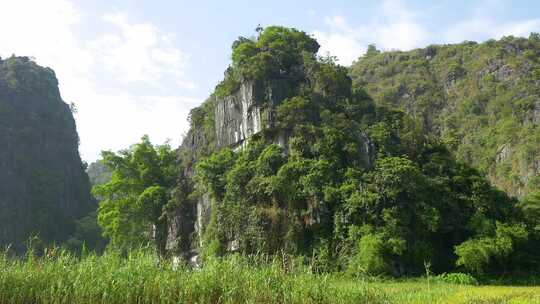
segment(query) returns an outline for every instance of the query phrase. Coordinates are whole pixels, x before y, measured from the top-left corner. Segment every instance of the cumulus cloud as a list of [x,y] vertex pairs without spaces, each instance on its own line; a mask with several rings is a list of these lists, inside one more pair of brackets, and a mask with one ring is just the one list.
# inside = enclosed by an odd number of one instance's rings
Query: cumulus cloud
[[[75,102],[78,108],[76,119],[81,142],[80,151],[84,160],[93,161],[98,157],[101,150],[120,150],[137,141],[144,134],[149,134],[152,140],[158,143],[170,138],[173,146],[178,146],[182,131],[187,129],[186,117],[189,109],[200,101],[180,95],[178,91],[187,91],[194,86],[185,76],[186,67],[189,63],[189,55],[176,47],[174,35],[162,31],[154,24],[132,22],[127,14],[119,12],[104,15],[99,19],[87,17],[69,0],[52,0],[44,1],[19,0],[2,3],[0,14],[0,56],[5,57],[15,54],[34,57],[39,64],[53,68],[58,77],[63,98],[67,102]],[[77,31],[77,26],[96,26],[89,21],[99,22],[98,27],[104,29],[94,37],[85,37]]]
[[157,96],[153,95],[143,96],[137,96],[121,93],[116,95],[108,94],[100,94],[93,91],[87,91],[88,100],[96,101],[96,105],[90,105],[86,102],[80,103],[79,110],[78,118],[79,132],[81,139],[86,139],[83,154],[87,159],[98,156],[102,150],[117,150],[125,148],[134,143],[139,141],[143,134],[148,134],[153,143],[163,143],[168,140],[173,147],[178,146],[183,133],[188,127],[187,117],[190,108],[198,104],[199,100],[177,96]]
[[527,37],[532,32],[536,32],[540,31],[540,19],[523,20],[500,23],[488,16],[478,15],[458,23],[450,29],[445,32],[444,36],[448,42],[457,43],[465,40],[482,41],[488,39],[498,39],[504,36],[516,36]]
[[105,34],[96,40],[90,43],[90,48],[106,69],[117,78],[127,83],[143,82],[155,86],[159,86],[163,83],[172,80],[178,85],[190,88],[194,86],[191,82],[185,80],[183,73],[189,56],[173,46],[174,35],[161,32],[156,26],[148,23],[130,23],[128,18],[124,13],[105,14],[101,19],[106,23],[113,26],[113,32]]
[[325,30],[316,30],[312,33],[321,45],[320,53],[324,55],[329,54],[337,57],[341,64],[348,65],[365,53],[368,44],[376,44],[379,49],[388,50],[398,49],[404,51],[434,43],[457,43],[467,40],[482,41],[492,38],[497,39],[507,35],[522,36],[528,36],[531,31],[540,32],[540,18],[534,19],[500,22],[493,12],[494,8],[502,12],[508,3],[497,0],[486,0],[477,4],[468,12],[463,13],[464,18],[449,26],[437,28],[430,27],[423,21],[425,16],[421,13],[410,9],[402,1],[394,0],[384,0],[379,7],[379,14],[361,24],[352,26],[341,14],[324,18]]
[[378,47],[386,50],[395,49],[407,50],[424,45],[431,35],[426,28],[418,21],[418,15],[405,7],[401,2],[393,0],[386,0],[381,5],[380,16],[366,23],[359,26],[351,26],[343,16],[338,15],[324,18],[324,22],[328,29],[327,31],[316,30],[313,33],[315,37],[321,44],[321,54],[329,53],[334,56],[338,57],[340,64],[349,65],[360,56],[365,53],[368,44],[374,43]]
[[540,30],[540,18],[504,21],[500,21],[497,15],[502,14],[508,9],[512,2],[499,0],[482,0],[473,7],[470,12],[465,12],[463,20],[458,21],[449,28],[443,32],[444,39],[449,42],[461,42],[465,40],[482,41],[489,39],[498,39],[502,37],[511,35],[516,36],[527,37],[532,32],[536,32]]
[[330,27],[331,30],[327,32],[317,30],[313,32],[314,36],[321,45],[319,53],[323,55],[329,54],[338,58],[341,64],[348,65],[358,58],[359,54],[365,53],[366,49],[366,45],[363,40],[364,30],[353,29],[342,16],[336,15],[337,16],[327,17],[324,20],[325,24]]

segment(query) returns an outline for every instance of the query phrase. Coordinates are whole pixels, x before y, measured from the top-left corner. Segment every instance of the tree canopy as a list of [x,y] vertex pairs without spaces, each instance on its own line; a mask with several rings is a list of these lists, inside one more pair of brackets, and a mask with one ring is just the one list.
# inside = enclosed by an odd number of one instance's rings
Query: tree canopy
[[[281,102],[275,106],[275,119],[273,127],[253,136],[246,147],[237,153],[225,148],[199,161],[196,167],[196,181],[198,189],[208,189],[213,201],[211,221],[205,232],[203,243],[212,248],[213,254],[223,254],[231,249],[246,253],[264,252],[271,254],[284,251],[292,254],[316,257],[320,270],[347,269],[354,273],[387,274],[401,275],[422,273],[428,261],[438,273],[459,267],[472,272],[497,271],[503,263],[516,264],[511,254],[519,246],[532,246],[528,240],[533,224],[526,225],[520,216],[517,201],[492,186],[479,171],[456,159],[449,150],[445,140],[424,133],[422,122],[391,106],[376,104],[362,88],[353,86],[347,70],[328,57],[324,58],[316,55],[318,47],[309,37],[295,30],[269,26],[255,39],[240,38],[233,45],[233,59],[224,81],[216,90],[235,74],[247,80],[261,78],[268,83],[288,76],[292,88]],[[286,134],[288,142],[277,145],[275,138],[280,134]],[[473,253],[482,249],[486,256],[480,261]],[[378,56],[379,52],[372,46],[368,56]]]
[[93,190],[94,194],[102,198],[99,208],[98,220],[104,231],[104,235],[110,238],[112,245],[121,248],[131,248],[145,244],[152,241],[160,254],[165,254],[166,231],[167,220],[164,214],[164,208],[169,202],[171,198],[171,192],[177,177],[177,171],[175,161],[175,154],[168,144],[153,146],[147,136],[143,136],[141,141],[130,148],[116,153],[106,151],[102,152],[103,163],[112,170],[112,176],[109,182],[95,186]]

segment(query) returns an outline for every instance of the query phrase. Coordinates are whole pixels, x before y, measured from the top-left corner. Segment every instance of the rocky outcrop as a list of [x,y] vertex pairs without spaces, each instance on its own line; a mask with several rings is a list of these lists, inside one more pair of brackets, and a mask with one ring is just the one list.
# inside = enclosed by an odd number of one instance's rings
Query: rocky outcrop
[[[178,151],[181,174],[191,180],[191,195],[177,208],[184,208],[183,211],[175,210],[169,214],[169,237],[167,245],[168,250],[177,250],[176,254],[183,255],[186,260],[197,260],[198,249],[203,246],[203,232],[210,222],[213,206],[221,202],[214,202],[206,189],[195,189],[194,181],[195,165],[198,160],[209,155],[219,149],[227,147],[237,151],[243,149],[247,144],[250,138],[258,134],[264,133],[263,138],[282,147],[286,155],[289,150],[289,131],[276,127],[276,109],[288,96],[295,96],[295,85],[298,89],[298,83],[291,79],[267,79],[263,81],[254,81],[244,80],[233,93],[223,97],[213,95],[201,106],[192,110],[190,114],[191,126],[184,139]],[[365,133],[359,131],[358,142],[359,152],[361,156],[361,165],[365,168],[372,168],[376,154],[375,145]],[[316,225],[329,218],[327,212],[317,198],[313,198],[313,203],[308,206],[305,221],[306,225]],[[225,248],[232,251],[238,249],[238,240],[232,239],[227,241]],[[185,206],[190,206],[189,211]]]
[[254,134],[258,133],[264,128],[263,121],[268,122],[270,118],[269,111],[263,108],[263,101],[264,97],[261,87],[256,83],[251,81],[242,83],[237,93],[216,101],[215,116],[216,142],[218,148],[228,146],[232,147],[239,146]]
[[[291,85],[285,80],[272,80],[264,83],[257,81],[243,81],[236,92],[222,98],[212,96],[199,108],[194,109],[191,114],[191,127],[184,138],[178,152],[183,175],[189,178],[193,178],[194,172],[194,166],[197,160],[220,148],[229,147],[235,150],[242,149],[247,143],[250,137],[264,130],[274,127],[274,112],[277,105],[286,98]],[[190,198],[192,209],[183,211],[175,210],[169,214],[169,236],[167,244],[167,248],[174,251],[183,246],[182,242],[188,242],[191,247],[191,253],[202,245],[202,232],[210,220],[211,210],[211,199],[208,193],[203,193]],[[275,135],[274,142],[285,148],[288,141],[287,134],[280,132]],[[208,128],[209,124],[213,128]],[[183,248],[184,253],[187,248]]]
[[10,244],[15,250],[23,250],[26,240],[31,236],[37,235],[46,242],[63,241],[74,231],[75,220],[80,218],[95,206],[90,194],[90,184],[78,152],[78,137],[73,116],[70,107],[61,99],[55,74],[51,69],[40,67],[26,57],[14,57],[0,61],[0,141],[2,145],[0,152],[0,248]]
[[[286,96],[288,85],[286,81],[274,81],[269,83],[265,86],[259,81],[244,81],[236,93],[216,100],[215,113],[215,119],[216,141],[217,148],[226,147],[238,148],[245,144],[247,139],[253,135],[273,126],[274,120],[273,114],[275,108]],[[276,138],[276,142],[283,143],[283,138]]]

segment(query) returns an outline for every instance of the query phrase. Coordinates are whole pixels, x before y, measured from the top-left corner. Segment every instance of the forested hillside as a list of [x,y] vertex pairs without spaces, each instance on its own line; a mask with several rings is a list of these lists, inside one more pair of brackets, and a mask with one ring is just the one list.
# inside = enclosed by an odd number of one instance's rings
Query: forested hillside
[[90,185],[78,152],[78,137],[73,116],[70,107],[61,99],[55,74],[51,69],[38,66],[27,57],[13,57],[6,59],[0,59],[0,237],[0,247],[9,246],[17,251],[25,249],[28,238],[35,236],[47,243],[64,241],[75,231],[76,221],[97,207],[90,194]]
[[87,168],[96,196],[101,201],[97,214],[89,191],[89,181],[77,152],[78,141],[71,109],[61,100],[53,70],[39,67],[26,57],[14,57],[0,62],[0,139],[8,147],[0,151],[1,243],[24,247],[24,241],[35,232],[46,242],[58,241],[77,251],[85,247],[101,251],[107,243],[99,234],[109,238],[109,248],[124,252],[153,243],[160,258],[177,257],[199,264],[234,252],[249,255],[280,255],[308,260],[313,272],[343,271],[353,275],[417,275],[429,270],[439,273],[458,270],[477,274],[540,273],[540,196],[537,185],[539,145],[538,36],[532,34],[530,39],[505,38],[501,41],[430,47],[409,52],[379,53],[373,46],[351,69],[338,65],[332,57],[318,57],[319,43],[303,31],[273,25],[257,32],[257,37],[239,37],[232,45],[232,62],[212,95],[200,106],[189,113],[190,128],[177,152],[168,145],[152,145],[148,136],[125,150],[102,152],[102,159]]
[[[190,112],[191,127],[179,150],[178,177],[174,189],[162,191],[159,197],[168,224],[166,249],[174,254],[197,260],[237,252],[248,254],[288,254],[310,258],[315,271],[346,270],[352,273],[405,275],[425,272],[426,262],[437,272],[461,269],[476,273],[496,273],[520,270],[538,271],[538,214],[527,210],[536,210],[540,201],[534,197],[521,203],[491,185],[482,173],[486,167],[474,162],[476,153],[488,153],[482,149],[469,151],[468,158],[461,157],[467,137],[491,139],[480,122],[502,116],[517,124],[516,112],[507,113],[507,102],[499,101],[489,117],[463,120],[467,127],[457,124],[464,134],[449,133],[440,121],[455,112],[442,110],[449,99],[445,96],[460,86],[476,88],[477,84],[463,84],[466,72],[456,64],[453,73],[445,70],[448,88],[440,91],[427,62],[444,54],[444,46],[415,51],[424,59],[394,59],[401,53],[379,54],[374,49],[350,71],[328,58],[317,57],[318,43],[305,32],[274,26],[261,30],[255,38],[240,37],[232,46],[232,62],[223,80],[204,104]],[[408,60],[419,64],[408,68],[413,75],[418,71],[419,93],[432,88],[440,100],[417,93],[410,104],[431,106],[399,110],[400,102],[381,102],[386,93],[377,91],[377,82],[392,83],[391,78],[373,77],[373,82],[362,83],[358,75],[364,75],[359,65],[364,64],[379,72],[395,61],[396,68]],[[120,177],[138,170],[143,174],[156,165],[152,162],[135,162],[138,151],[153,151],[146,138],[130,152],[109,155],[105,160]],[[536,140],[535,98],[523,100],[521,127],[531,132],[519,135],[518,142]],[[101,224],[117,227],[117,215],[129,205],[114,198],[126,191],[107,192],[109,199]],[[534,86],[524,86],[536,80],[522,76],[511,89],[534,92]],[[472,52],[479,47],[474,43],[454,47]],[[477,113],[469,108],[456,105],[457,113]],[[497,73],[486,72],[491,82],[497,82]],[[533,68],[535,61],[523,59],[523,65]],[[99,189],[114,189],[119,181]],[[493,133],[503,136],[513,128]],[[129,230],[139,238],[145,232]],[[132,171],[125,171],[127,164],[136,165]],[[528,39],[515,42],[530,46]],[[146,197],[142,187],[138,201]],[[134,203],[131,210],[140,210],[140,206]],[[495,94],[499,98],[511,98]]]
[[426,133],[441,138],[458,160],[468,163],[487,175],[492,183],[512,195],[522,196],[540,187],[540,36],[534,33],[528,38],[505,37],[500,40],[490,40],[483,43],[467,42],[454,45],[432,45],[425,48],[408,51],[379,52],[373,47],[349,69],[355,87],[364,88],[377,104],[398,107],[415,118]]

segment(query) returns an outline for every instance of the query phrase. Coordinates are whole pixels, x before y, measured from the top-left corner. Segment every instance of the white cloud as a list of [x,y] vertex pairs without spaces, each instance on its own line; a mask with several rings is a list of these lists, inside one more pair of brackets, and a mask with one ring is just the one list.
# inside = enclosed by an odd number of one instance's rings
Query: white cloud
[[383,11],[384,21],[379,24],[372,25],[376,35],[375,39],[375,43],[384,49],[397,49],[406,50],[423,46],[430,37],[428,30],[420,23],[418,13],[411,11],[398,1],[387,0],[383,2]]
[[532,32],[540,32],[540,19],[533,19],[529,20],[514,22],[506,23],[499,27],[500,33],[501,36],[505,36],[512,35],[516,36],[527,37]]
[[147,23],[130,23],[127,16],[121,13],[103,15],[102,20],[114,27],[114,32],[106,34],[90,44],[91,48],[109,72],[117,78],[127,83],[141,82],[158,87],[164,82],[172,80],[178,85],[190,88],[194,86],[191,82],[185,80],[183,73],[187,61],[189,57],[180,50],[174,47],[172,43],[174,37],[169,34],[160,32],[154,25]]
[[418,16],[403,6],[401,2],[392,0],[385,0],[381,6],[381,15],[377,18],[367,23],[357,27],[350,26],[343,16],[338,15],[325,18],[325,25],[330,29],[326,31],[317,30],[312,33],[321,45],[321,52],[323,55],[327,53],[338,57],[340,64],[349,65],[366,51],[367,45],[373,43],[384,50],[397,49],[405,50],[423,46],[429,38],[430,34],[418,20]]
[[79,128],[79,136],[86,139],[84,152],[86,156],[97,156],[103,150],[119,150],[139,141],[142,135],[149,134],[153,143],[162,143],[169,139],[172,147],[177,147],[180,143],[182,132],[189,128],[186,118],[190,108],[197,104],[197,100],[173,96],[134,96],[129,94],[103,95],[87,92],[90,99],[95,100],[96,104],[81,103],[79,107],[79,113],[86,113],[82,115],[78,114],[78,122],[80,126],[91,126],[87,128]]
[[[174,45],[175,37],[148,23],[132,23],[126,14],[119,13],[103,15],[102,19],[90,18],[82,14],[70,0],[31,1],[27,0],[2,1],[0,5],[0,56],[6,57],[12,54],[35,57],[38,64],[53,68],[58,77],[63,98],[67,102],[76,102],[78,109],[77,126],[81,142],[80,151],[83,159],[91,161],[97,158],[101,150],[120,150],[139,140],[143,134],[148,134],[156,144],[170,138],[172,146],[177,146],[182,132],[187,129],[187,112],[199,101],[177,94],[180,89],[188,89],[194,85],[184,75],[190,57]],[[76,31],[77,26],[96,26],[90,22],[99,22],[97,28],[105,29],[96,38],[88,39]]]
[[443,28],[430,28],[422,22],[423,15],[406,7],[400,0],[386,0],[380,4],[380,14],[362,24],[355,26],[350,25],[344,17],[339,15],[324,18],[327,30],[317,30],[312,33],[322,46],[320,52],[323,56],[327,53],[338,57],[341,64],[348,65],[365,53],[368,44],[375,43],[379,49],[388,50],[396,49],[407,50],[419,47],[423,47],[431,43],[457,43],[467,40],[482,41],[492,38],[497,39],[507,35],[522,36],[528,36],[531,31],[540,32],[540,18],[525,20],[520,20],[504,22],[499,22],[495,16],[493,10],[504,12],[506,3],[499,0],[485,0],[475,5],[467,17],[467,12],[462,13],[466,18],[457,21],[449,27]]
[[444,34],[445,39],[447,42],[456,43],[461,42],[466,40],[481,41],[488,39],[498,39],[502,37],[511,35],[516,36],[527,37],[532,32],[536,32],[540,31],[540,19],[536,19],[524,20],[500,23],[493,19],[489,16],[482,13],[478,13],[469,19],[459,22]]
[[501,22],[496,16],[505,12],[512,3],[499,0],[484,0],[477,3],[472,9],[470,13],[464,12],[466,17],[462,20],[459,20],[449,28],[442,30],[442,36],[445,42],[458,43],[466,40],[477,41],[483,41],[489,39],[498,39],[502,37],[511,35],[516,36],[527,37],[531,32],[540,30],[540,18],[520,20],[516,20]]
[[328,55],[336,56],[341,64],[348,65],[358,58],[359,55],[363,54],[366,50],[366,46],[362,41],[354,32],[348,31],[328,32],[330,33],[319,31],[314,31],[314,36],[321,46],[319,53],[324,56]]

